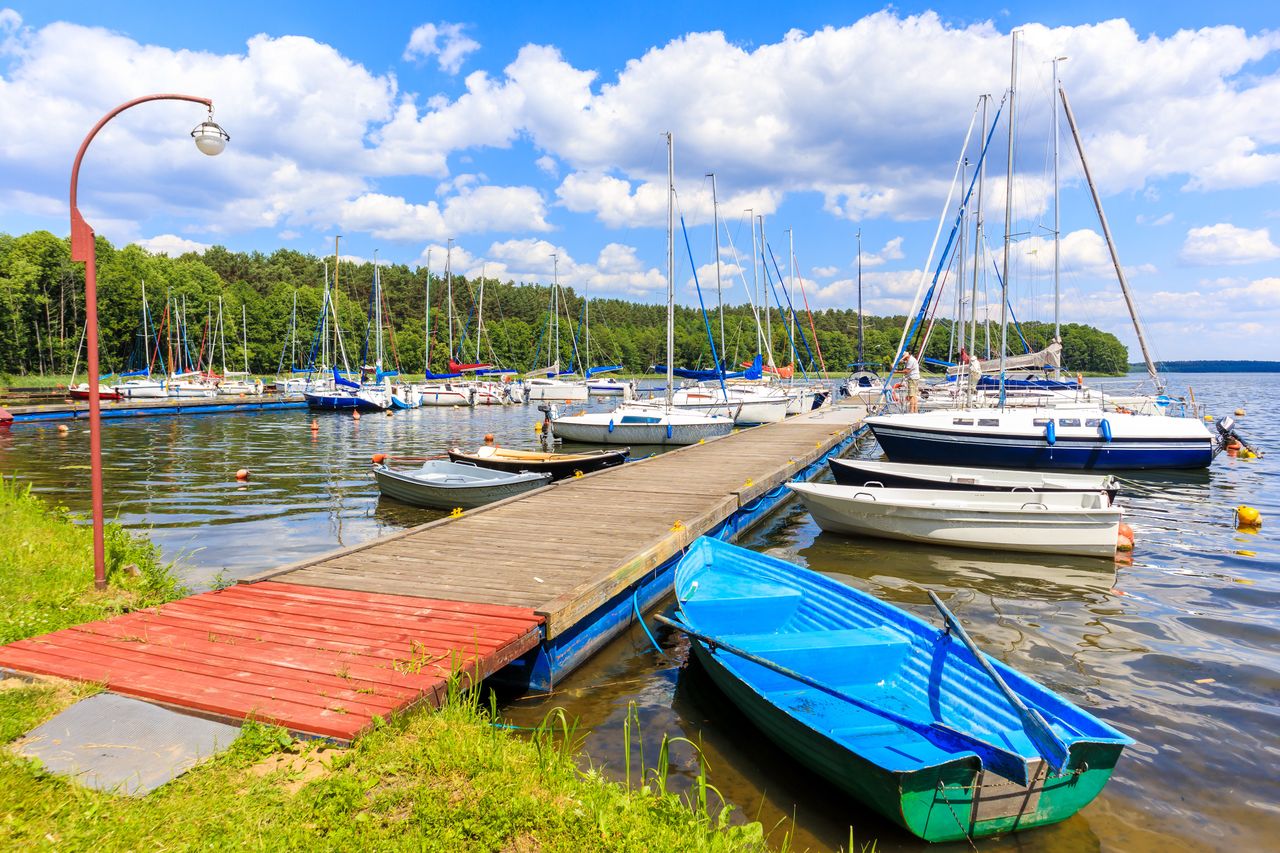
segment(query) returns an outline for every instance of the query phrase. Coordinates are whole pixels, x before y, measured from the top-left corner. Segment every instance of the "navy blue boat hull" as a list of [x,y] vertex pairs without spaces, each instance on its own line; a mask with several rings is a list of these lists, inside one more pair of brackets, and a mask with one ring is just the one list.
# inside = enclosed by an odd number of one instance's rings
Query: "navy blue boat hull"
[[1209,467],[1214,457],[1215,446],[1210,439],[1173,440],[1169,441],[1081,439],[1059,437],[1053,446],[1041,437],[998,437],[986,434],[933,431],[918,429],[905,430],[890,426],[873,424],[870,428],[890,461],[927,464],[1003,468],[1081,470],[1191,469]]
[[304,396],[309,407],[317,409],[330,410],[352,410],[369,411],[380,410],[380,406],[358,397],[342,395],[327,395],[306,393]]

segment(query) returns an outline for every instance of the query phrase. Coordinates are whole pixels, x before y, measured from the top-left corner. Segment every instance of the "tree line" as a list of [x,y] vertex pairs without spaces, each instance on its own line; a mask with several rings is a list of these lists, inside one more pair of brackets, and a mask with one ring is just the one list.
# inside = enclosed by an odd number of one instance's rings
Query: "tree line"
[[[183,348],[196,358],[213,352],[213,369],[241,370],[246,349],[251,373],[269,375],[311,364],[326,275],[337,280],[333,300],[349,366],[355,368],[373,334],[368,320],[374,273],[373,264],[342,262],[335,271],[333,260],[287,249],[270,252],[234,252],[220,246],[175,257],[151,253],[133,243],[119,248],[98,236],[97,256],[100,339],[103,373],[140,367],[144,345],[143,288],[150,316],[144,339],[155,370],[185,359],[176,351]],[[600,297],[589,300],[590,353],[586,352],[584,299],[572,286],[560,286],[558,354],[549,318],[553,292],[547,283],[483,282],[483,334],[477,335],[481,285],[480,279],[451,276],[454,356],[526,371],[558,360],[562,368],[619,364],[628,372],[642,373],[665,361],[666,306]],[[83,265],[70,262],[69,241],[44,230],[17,236],[0,234],[0,374],[70,374],[78,361],[83,374],[82,333],[84,322]],[[794,347],[798,366],[817,371],[819,356],[831,374],[845,373],[858,357],[858,315],[852,309],[826,309],[792,318],[773,307],[768,322],[775,362],[786,364]],[[401,264],[380,264],[385,368],[422,375],[426,342],[428,270]],[[697,308],[675,307],[675,361],[679,366],[707,368],[713,364],[707,329],[711,327],[719,357],[733,365],[749,360],[762,348],[750,305],[725,305],[723,347],[717,308],[710,306],[708,319]],[[1065,370],[1123,374],[1128,366],[1128,349],[1113,335],[1079,323],[1062,328]],[[893,357],[905,320],[904,316],[864,317],[863,362],[884,371]],[[446,281],[438,268],[430,274],[431,370],[444,373],[450,355]],[[1030,322],[1010,332],[1011,353],[1043,348],[1051,340],[1052,325]],[[949,321],[938,319],[928,337],[926,357],[954,361],[958,355]],[[986,335],[979,331],[979,353],[991,357]]]

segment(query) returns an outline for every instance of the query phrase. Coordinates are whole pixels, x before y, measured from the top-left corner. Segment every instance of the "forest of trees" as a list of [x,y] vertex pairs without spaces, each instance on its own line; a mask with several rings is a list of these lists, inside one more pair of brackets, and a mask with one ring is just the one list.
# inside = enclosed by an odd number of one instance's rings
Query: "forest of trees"
[[[165,306],[185,306],[189,348],[193,353],[206,346],[206,318],[216,314],[221,296],[228,370],[243,366],[241,315],[246,308],[249,369],[263,376],[306,363],[322,300],[325,259],[283,248],[270,254],[233,252],[217,245],[202,254],[154,255],[134,244],[117,249],[100,236],[97,242],[98,293],[103,373],[140,366],[143,282],[155,332],[167,341],[175,325]],[[0,234],[0,375],[69,374],[76,362],[84,319],[83,265],[70,262],[68,241],[43,230],[16,237]],[[487,280],[484,295],[484,329],[479,358],[523,371],[547,364],[549,286]],[[619,363],[635,374],[665,360],[665,306],[605,298],[591,299],[590,364]],[[384,297],[385,361],[407,374],[423,373],[426,271],[398,263],[379,267]],[[351,366],[355,368],[367,332],[373,265],[342,263],[336,304]],[[1115,336],[1082,324],[1063,326],[1064,369],[1122,374],[1128,367],[1128,350]],[[845,373],[857,357],[857,312],[850,309],[825,309],[812,315],[819,346],[830,373]],[[676,306],[676,364],[707,368],[712,362],[703,319],[698,309]],[[462,359],[476,357],[475,318],[479,280],[453,277],[455,336]],[[731,363],[750,359],[757,350],[756,330],[749,305],[725,306],[726,350]],[[868,317],[865,321],[865,361],[884,369],[892,357],[905,317]],[[444,372],[448,358],[444,284],[437,269],[431,275],[432,370]],[[562,287],[560,364],[575,365],[574,334],[582,315],[582,298],[570,287]],[[772,312],[772,343],[778,364],[787,362],[788,336],[782,313]],[[926,356],[948,358],[950,325],[939,319],[930,337]],[[1025,323],[1021,330],[1032,350],[1045,346],[1053,333],[1048,324]],[[289,335],[295,294],[297,302],[296,346]],[[1011,329],[1011,352],[1023,352],[1022,343]],[[810,359],[797,334],[800,363]],[[808,347],[813,348],[812,333],[803,318]],[[221,370],[222,351],[219,345],[213,368]],[[167,360],[168,344],[161,344],[161,357]]]

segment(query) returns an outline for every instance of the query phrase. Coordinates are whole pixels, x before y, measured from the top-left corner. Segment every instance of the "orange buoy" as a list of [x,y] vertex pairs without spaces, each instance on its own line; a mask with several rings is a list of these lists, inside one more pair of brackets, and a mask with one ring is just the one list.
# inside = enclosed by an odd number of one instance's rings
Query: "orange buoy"
[[358,420],[361,416],[359,411],[357,410],[353,410],[353,419]]
[[486,433],[483,438],[485,444],[490,445],[494,443],[495,439],[494,435],[491,433]]
[[384,462],[387,458],[387,454],[383,453],[376,453],[371,458],[372,463],[376,464],[380,464]]
[[385,410],[385,415],[389,417],[393,416],[394,412],[390,409],[386,409],[388,410]]
[[69,433],[69,427],[64,424],[59,424],[57,428],[58,434],[65,435]]
[[317,419],[312,420],[310,428],[312,432],[318,432],[320,427],[319,428],[319,423]]
[[248,469],[242,469],[237,470],[235,474],[235,478],[240,481],[244,481],[249,479],[250,473]]
[[1121,523],[1118,528],[1117,545],[1117,551],[1124,552],[1131,552],[1134,548],[1134,533],[1132,527],[1126,523]]

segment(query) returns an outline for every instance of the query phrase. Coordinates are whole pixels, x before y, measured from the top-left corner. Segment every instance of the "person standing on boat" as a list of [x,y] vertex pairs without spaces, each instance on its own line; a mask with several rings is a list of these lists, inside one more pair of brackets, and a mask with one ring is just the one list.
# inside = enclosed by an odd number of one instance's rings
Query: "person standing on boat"
[[970,355],[968,361],[968,381],[971,400],[976,402],[982,373],[982,366],[980,361],[976,355]]
[[908,412],[913,413],[918,412],[919,385],[920,379],[920,368],[918,359],[908,351],[905,351],[899,363],[899,368],[897,372],[905,374],[907,382],[907,398]]

